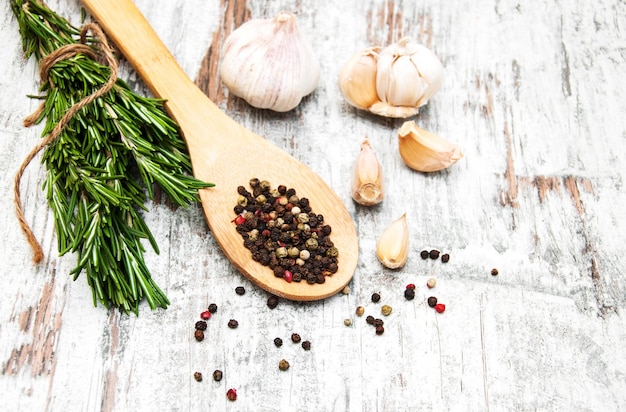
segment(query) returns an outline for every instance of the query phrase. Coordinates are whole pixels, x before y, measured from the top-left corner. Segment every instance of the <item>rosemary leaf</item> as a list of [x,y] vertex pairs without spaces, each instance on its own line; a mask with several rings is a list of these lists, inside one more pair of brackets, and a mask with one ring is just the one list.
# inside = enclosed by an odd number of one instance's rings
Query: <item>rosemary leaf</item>
[[[138,304],[145,299],[151,309],[166,308],[170,301],[152,278],[144,259],[144,240],[158,253],[159,248],[141,213],[147,211],[146,200],[154,198],[153,184],[157,184],[176,206],[186,207],[199,200],[198,190],[214,186],[191,177],[191,163],[177,125],[166,113],[163,100],[141,96],[133,92],[124,80],[118,79],[110,91],[76,113],[56,140],[45,148],[42,159],[47,171],[44,188],[54,218],[60,256],[70,252],[77,254],[77,265],[69,274],[76,280],[83,272],[92,290],[94,303],[138,314]],[[109,68],[83,54],[55,63],[40,88],[45,108],[36,123],[45,121],[43,135],[48,135],[73,105],[105,84],[111,73]],[[79,30],[42,3],[32,0],[9,0],[17,21],[25,55],[40,61],[58,48],[79,42]],[[88,44],[96,45],[97,41],[88,37]]]

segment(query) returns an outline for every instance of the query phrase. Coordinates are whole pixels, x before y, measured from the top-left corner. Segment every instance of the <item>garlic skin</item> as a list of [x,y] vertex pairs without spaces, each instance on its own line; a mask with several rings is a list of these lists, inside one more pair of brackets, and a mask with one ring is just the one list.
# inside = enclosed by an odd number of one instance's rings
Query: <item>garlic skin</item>
[[[381,116],[395,118],[405,118],[418,114],[420,107],[424,105],[440,90],[443,80],[443,67],[441,62],[431,50],[415,42],[409,37],[404,37],[397,42],[382,49],[372,48],[361,51],[348,60],[342,69],[338,82],[342,94],[351,105],[360,109],[364,109]],[[375,76],[374,84],[376,88],[371,87],[371,76]],[[371,62],[376,59],[375,71]]]
[[399,218],[391,223],[382,233],[377,243],[376,253],[379,260],[385,267],[392,269],[397,269],[403,267],[407,261],[409,250],[409,237],[408,226],[406,220],[406,213]]
[[368,139],[365,139],[361,145],[360,151],[355,161],[351,185],[352,191],[352,198],[357,203],[366,206],[370,206],[380,203],[384,198],[385,193],[384,188],[384,180],[381,165],[375,153],[370,144]]
[[221,79],[231,93],[246,100],[249,104],[257,108],[268,109],[278,112],[284,112],[294,109],[306,95],[311,94],[318,84],[320,75],[320,63],[310,44],[298,29],[295,14],[282,12],[272,19],[252,19],[243,24],[229,35],[224,43],[220,73]]
[[341,70],[338,83],[340,91],[346,99],[348,103],[357,108],[366,110],[374,104],[379,101],[376,93],[376,77],[378,53],[381,47],[371,47],[357,53],[351,57]]
[[414,121],[405,121],[398,131],[399,145],[399,151],[402,158],[406,165],[417,171],[424,172],[432,172],[442,170],[454,164],[464,156],[461,147],[456,144],[452,143],[433,133],[427,131],[417,126]]

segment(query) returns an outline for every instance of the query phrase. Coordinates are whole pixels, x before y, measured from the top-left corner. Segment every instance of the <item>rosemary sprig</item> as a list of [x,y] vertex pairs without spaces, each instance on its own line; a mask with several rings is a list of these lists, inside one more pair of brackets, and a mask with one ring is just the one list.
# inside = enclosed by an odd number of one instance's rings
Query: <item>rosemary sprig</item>
[[[143,240],[147,240],[155,251],[159,252],[157,244],[140,212],[146,211],[145,200],[154,198],[153,185],[158,185],[174,204],[185,207],[199,200],[198,190],[214,185],[190,177],[191,163],[177,125],[165,112],[162,100],[143,97],[133,92],[124,81],[118,78],[111,90],[77,112],[57,138],[44,149],[43,160],[48,173],[43,187],[54,216],[60,256],[69,252],[77,253],[78,263],[71,273],[75,280],[83,271],[92,290],[94,305],[99,301],[107,307],[116,307],[127,313],[131,311],[137,314],[139,302],[145,298],[151,309],[166,308],[170,301],[153,280],[145,263]],[[110,68],[83,53],[55,63],[41,87],[43,108],[35,122],[45,121],[43,136],[48,135],[71,106],[99,88],[107,81],[111,73]],[[64,45],[79,43],[79,30],[42,3],[32,0],[9,0],[12,10],[17,20],[26,57],[33,56],[40,61]],[[87,38],[87,44],[96,45],[97,39]]]

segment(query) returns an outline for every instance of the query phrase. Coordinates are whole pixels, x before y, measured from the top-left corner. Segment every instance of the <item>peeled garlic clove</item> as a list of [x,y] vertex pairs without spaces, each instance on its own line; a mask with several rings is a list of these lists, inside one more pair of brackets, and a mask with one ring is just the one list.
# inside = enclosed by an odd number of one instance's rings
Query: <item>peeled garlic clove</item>
[[391,269],[395,269],[403,267],[408,259],[409,245],[409,236],[405,213],[398,219],[394,221],[384,230],[379,239],[377,245],[377,256],[380,262],[386,267]]
[[432,96],[440,89],[443,79],[443,68],[441,62],[434,53],[427,48],[412,41],[408,36],[383,49],[380,53],[377,64],[376,86],[379,102],[370,107],[371,112],[388,117],[405,118],[417,114],[421,106],[425,105]]
[[357,108],[366,110],[378,101],[376,89],[377,54],[380,49],[379,47],[372,47],[361,51],[352,56],[344,65],[340,73],[338,83],[340,91],[349,104]]
[[414,121],[408,121],[403,123],[398,132],[400,154],[405,163],[412,169],[422,172],[432,172],[442,170],[452,165],[462,158],[463,154],[460,146],[450,142],[435,134],[427,131],[417,126]]
[[369,206],[380,203],[384,197],[384,183],[382,169],[376,155],[369,142],[366,138],[362,143],[360,151],[355,162],[352,181],[352,196],[354,201],[362,205]]
[[320,74],[320,64],[311,46],[298,29],[295,15],[282,12],[272,19],[253,19],[243,24],[229,35],[224,44],[220,73],[221,79],[231,93],[246,100],[251,106],[282,112],[288,111],[296,107],[303,97],[311,93],[317,86]]

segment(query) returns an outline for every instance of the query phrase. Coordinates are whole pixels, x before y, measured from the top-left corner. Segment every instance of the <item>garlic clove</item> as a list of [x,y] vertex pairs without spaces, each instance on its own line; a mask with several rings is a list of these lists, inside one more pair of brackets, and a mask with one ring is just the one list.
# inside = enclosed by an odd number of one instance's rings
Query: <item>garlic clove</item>
[[367,110],[375,103],[379,101],[376,90],[377,54],[380,49],[379,47],[370,47],[355,54],[345,63],[340,73],[338,81],[339,88],[342,94],[349,104],[357,108]]
[[400,154],[405,163],[411,168],[417,171],[424,172],[432,172],[442,170],[454,164],[464,156],[461,147],[456,144],[452,143],[433,133],[427,131],[417,126],[414,121],[408,121],[403,123],[398,132]]
[[370,107],[370,111],[376,114],[388,117],[405,118],[417,114],[420,107],[426,104],[431,97],[439,91],[443,80],[443,66],[435,54],[427,48],[414,42],[407,36],[395,43],[385,48],[380,52],[377,64],[376,84],[377,94],[379,101]]
[[382,233],[377,243],[376,253],[379,260],[384,266],[391,269],[395,269],[403,267],[407,261],[409,249],[409,234],[406,219],[406,213],[399,218],[391,223]]
[[242,98],[254,107],[283,112],[291,110],[297,106],[303,97],[311,93],[318,85],[320,73],[320,64],[311,46],[298,29],[295,15],[282,12],[272,19],[252,19],[243,24],[229,35],[224,44],[220,73],[221,80],[232,94]]
[[355,162],[354,167],[351,188],[352,186],[352,196],[355,202],[362,205],[369,206],[380,203],[384,197],[384,180],[381,165],[367,138],[361,144],[360,151]]

